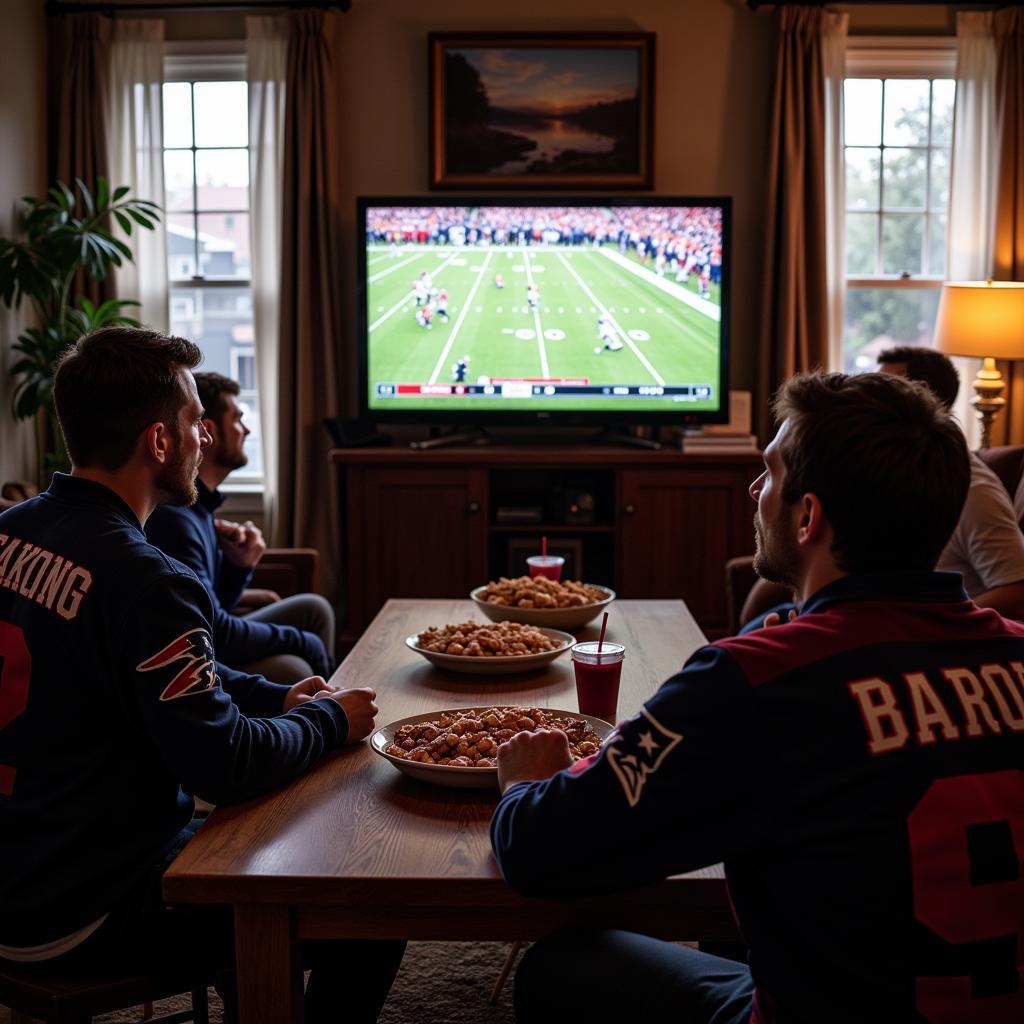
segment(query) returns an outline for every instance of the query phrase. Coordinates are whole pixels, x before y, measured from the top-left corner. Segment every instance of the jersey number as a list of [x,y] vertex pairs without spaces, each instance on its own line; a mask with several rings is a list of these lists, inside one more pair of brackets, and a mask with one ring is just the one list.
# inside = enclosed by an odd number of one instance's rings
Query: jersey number
[[[916,987],[917,1009],[932,1024],[960,1024],[964,1021],[981,1019],[996,1024],[1024,1022],[1024,980],[1022,976],[1024,881],[1019,867],[1024,856],[1024,773],[1012,770],[942,779],[933,783],[908,818],[915,914],[918,920],[948,943],[961,944],[1016,934],[1017,964],[1006,963],[1006,976],[1017,975],[1016,992],[985,997],[983,1001],[972,997],[972,977],[918,977]],[[973,880],[968,829],[995,829],[1001,842],[1002,866],[994,878]]]
[[[8,725],[24,711],[27,705],[31,668],[31,656],[20,628],[9,623],[0,621],[0,731]],[[0,795],[10,796],[13,791],[16,769],[12,766],[0,764]]]

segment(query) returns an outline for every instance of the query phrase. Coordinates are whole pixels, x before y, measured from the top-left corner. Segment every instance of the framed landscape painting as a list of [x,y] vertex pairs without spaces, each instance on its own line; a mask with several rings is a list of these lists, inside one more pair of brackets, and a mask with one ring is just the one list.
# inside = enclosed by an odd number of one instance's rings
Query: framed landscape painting
[[527,33],[474,34],[436,33],[430,35],[431,188],[642,189],[652,187],[654,34],[645,33]]

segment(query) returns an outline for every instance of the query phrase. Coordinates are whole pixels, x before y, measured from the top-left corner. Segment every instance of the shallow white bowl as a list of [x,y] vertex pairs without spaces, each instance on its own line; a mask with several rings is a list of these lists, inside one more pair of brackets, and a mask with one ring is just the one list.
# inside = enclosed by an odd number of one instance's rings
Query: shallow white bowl
[[[385,748],[391,744],[398,729],[404,725],[436,720],[443,714],[463,714],[480,711],[488,706],[484,704],[470,708],[448,709],[418,714],[398,720],[376,730],[371,736],[370,741],[372,749],[409,777],[431,784],[445,787],[475,789],[497,789],[497,767],[468,767],[426,764],[416,762],[387,753]],[[613,732],[615,727],[602,719],[573,712],[554,709],[545,709],[558,716],[587,721],[592,730],[603,742]]]
[[608,595],[600,601],[587,605],[550,609],[527,608],[492,604],[480,598],[480,594],[485,590],[486,586],[479,587],[470,592],[470,597],[485,616],[494,621],[505,620],[537,626],[566,630],[582,627],[598,616],[616,597],[614,590],[594,584],[588,584]]
[[424,650],[417,645],[417,635],[405,638],[405,645],[439,668],[457,672],[478,675],[500,675],[531,671],[549,663],[567,651],[576,641],[572,635],[556,629],[540,628],[540,632],[558,643],[558,647],[552,650],[532,654],[494,657],[455,655]]

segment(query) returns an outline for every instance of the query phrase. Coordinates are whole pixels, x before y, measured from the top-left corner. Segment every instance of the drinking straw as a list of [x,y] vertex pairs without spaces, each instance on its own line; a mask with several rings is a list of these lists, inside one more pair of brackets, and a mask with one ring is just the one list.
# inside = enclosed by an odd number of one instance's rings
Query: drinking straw
[[547,554],[547,537],[542,535],[542,557],[546,558]]
[[600,664],[601,653],[607,625],[608,617],[608,613],[606,610],[603,615],[597,651],[597,663]]

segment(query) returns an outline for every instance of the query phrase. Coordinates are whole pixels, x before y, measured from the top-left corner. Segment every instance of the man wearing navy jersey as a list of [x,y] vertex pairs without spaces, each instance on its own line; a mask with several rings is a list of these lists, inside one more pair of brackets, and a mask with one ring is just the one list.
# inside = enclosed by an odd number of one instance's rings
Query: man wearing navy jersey
[[[533,1022],[571,1019],[584,991],[587,1021],[660,1020],[722,1024],[1019,1024],[1024,1015],[1024,626],[967,600],[958,575],[932,571],[957,521],[969,485],[970,466],[963,434],[930,392],[894,376],[796,376],[775,397],[778,433],[765,452],[765,470],[753,484],[758,572],[796,590],[802,607],[796,620],[701,648],[592,759],[571,766],[566,737],[556,732],[518,735],[499,749],[498,767],[503,796],[492,821],[493,848],[508,884],[527,895],[558,898],[635,886],[714,863],[724,863],[735,913],[749,953],[749,966],[615,929],[548,936],[529,950],[516,977],[516,1019]],[[593,978],[616,979],[595,993]]]
[[[209,594],[190,570],[147,543],[142,526],[160,501],[193,502],[201,450],[209,443],[191,369],[202,356],[189,341],[131,328],[105,328],[81,339],[62,360],[55,377],[55,403],[73,466],[70,475],[56,474],[48,490],[0,515],[0,958],[46,974],[147,969],[172,962],[213,970],[231,966],[234,953],[230,907],[165,907],[160,897],[161,873],[196,831],[193,795],[221,805],[246,800],[295,778],[340,744],[358,742],[370,732],[377,709],[372,689],[331,691],[317,675],[289,687],[234,672],[215,663]],[[307,996],[307,1021],[375,1021],[401,957],[402,943],[307,943],[306,956],[313,969]]]

